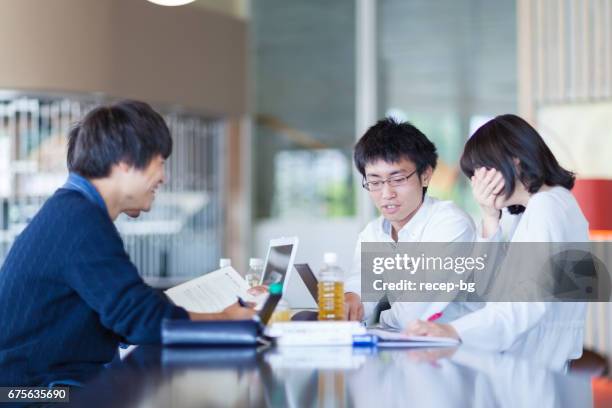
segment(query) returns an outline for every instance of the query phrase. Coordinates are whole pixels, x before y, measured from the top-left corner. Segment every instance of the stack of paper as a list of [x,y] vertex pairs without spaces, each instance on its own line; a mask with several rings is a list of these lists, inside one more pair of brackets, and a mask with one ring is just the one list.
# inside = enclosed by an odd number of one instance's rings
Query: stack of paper
[[319,321],[311,322],[300,321],[296,322],[280,322],[274,323],[266,329],[266,334],[271,337],[274,337],[278,346],[310,346],[353,345],[353,335],[366,335],[366,330],[364,326],[357,322],[341,321]]
[[260,304],[263,299],[255,298],[247,293],[249,286],[243,278],[231,267],[227,267],[211,272],[169,289],[164,292],[176,305],[184,308],[189,311],[203,313],[219,312],[237,301],[238,295],[245,300],[254,302]]
[[451,347],[459,344],[458,340],[451,338],[427,336],[409,336],[398,332],[380,329],[369,329],[367,333],[378,337],[378,347]]

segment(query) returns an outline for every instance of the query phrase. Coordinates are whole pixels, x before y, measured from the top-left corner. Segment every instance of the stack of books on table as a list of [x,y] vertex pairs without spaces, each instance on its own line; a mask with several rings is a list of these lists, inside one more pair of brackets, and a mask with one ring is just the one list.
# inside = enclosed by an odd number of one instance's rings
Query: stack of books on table
[[266,335],[275,339],[278,346],[310,346],[343,345],[352,346],[361,336],[367,336],[363,339],[372,339],[367,333],[366,328],[358,322],[340,321],[301,321],[297,322],[275,322],[266,329]]
[[358,322],[338,321],[301,321],[299,322],[280,322],[274,323],[266,329],[266,335],[275,339],[277,346],[358,346],[399,347],[411,348],[416,347],[454,347],[460,343],[455,339],[426,336],[409,336],[396,331],[387,330],[379,328],[373,329],[368,329]]

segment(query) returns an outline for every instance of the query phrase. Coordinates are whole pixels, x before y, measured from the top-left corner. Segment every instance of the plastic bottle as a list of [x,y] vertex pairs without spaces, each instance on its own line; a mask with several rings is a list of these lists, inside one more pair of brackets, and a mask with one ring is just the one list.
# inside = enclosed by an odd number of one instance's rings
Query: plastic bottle
[[344,320],[344,298],[343,271],[337,265],[337,254],[329,252],[324,254],[324,265],[319,273],[318,294],[319,316],[319,320]]
[[245,275],[245,279],[247,283],[250,287],[258,286],[263,272],[263,260],[259,258],[250,258],[249,263],[249,269]]
[[231,259],[229,258],[220,258],[219,263],[219,269],[231,266]]

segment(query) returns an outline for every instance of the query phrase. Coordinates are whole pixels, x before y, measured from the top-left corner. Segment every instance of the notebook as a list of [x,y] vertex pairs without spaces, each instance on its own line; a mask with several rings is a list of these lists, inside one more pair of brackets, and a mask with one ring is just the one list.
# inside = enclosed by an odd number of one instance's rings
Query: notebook
[[451,338],[427,336],[409,336],[396,331],[381,329],[368,329],[367,333],[378,337],[378,347],[452,347],[461,344],[458,340]]

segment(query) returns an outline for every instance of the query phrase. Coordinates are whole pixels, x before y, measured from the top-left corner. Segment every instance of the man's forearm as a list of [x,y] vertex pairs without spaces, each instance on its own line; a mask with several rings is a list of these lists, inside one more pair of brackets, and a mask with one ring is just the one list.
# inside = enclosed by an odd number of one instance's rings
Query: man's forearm
[[227,318],[223,312],[215,313],[204,313],[190,312],[188,311],[189,316],[190,320],[194,321],[211,320],[226,320]]

